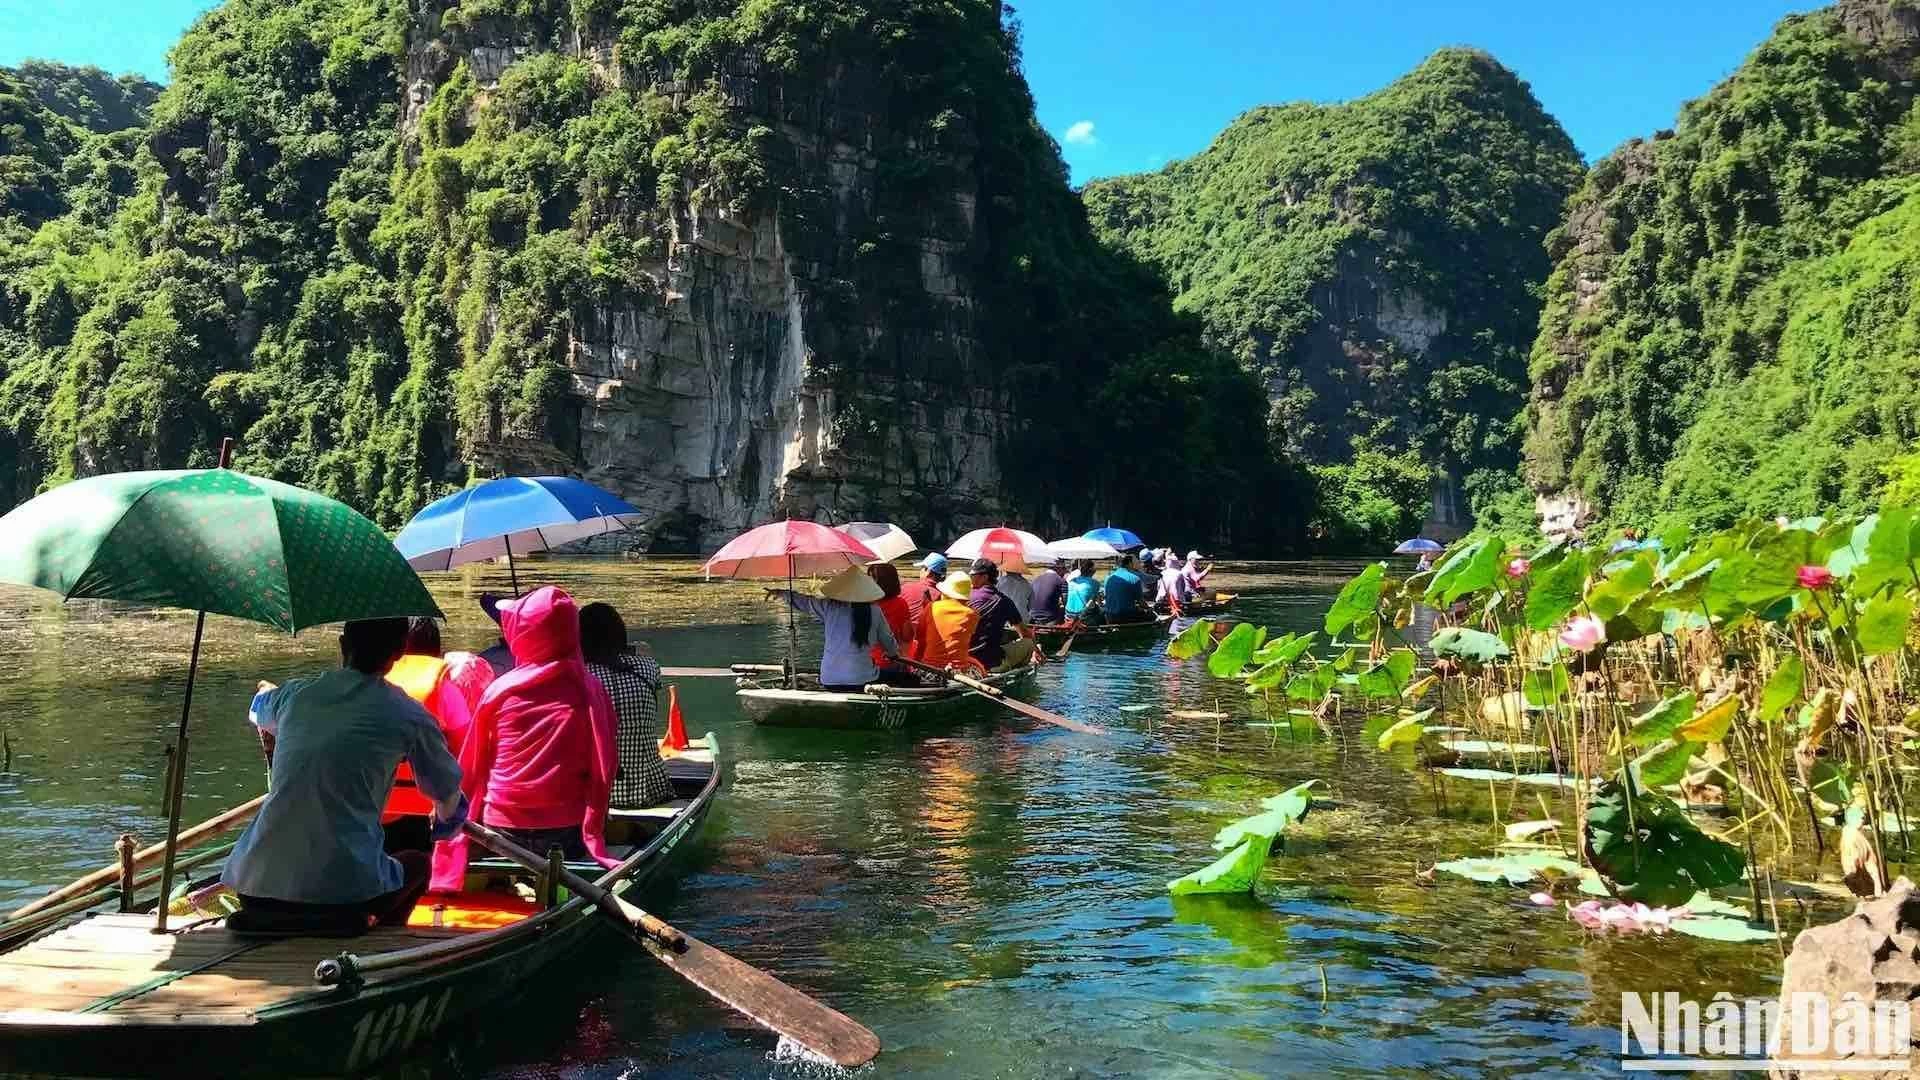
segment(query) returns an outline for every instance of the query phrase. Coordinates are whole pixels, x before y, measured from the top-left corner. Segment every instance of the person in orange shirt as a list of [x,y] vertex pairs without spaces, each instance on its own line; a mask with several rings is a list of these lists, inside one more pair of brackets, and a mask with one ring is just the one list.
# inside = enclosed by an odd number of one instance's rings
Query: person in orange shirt
[[977,665],[970,652],[973,637],[979,622],[979,614],[968,605],[967,600],[971,587],[971,578],[966,572],[955,572],[938,585],[938,595],[928,607],[919,627],[915,645],[921,662],[940,668],[966,668]]

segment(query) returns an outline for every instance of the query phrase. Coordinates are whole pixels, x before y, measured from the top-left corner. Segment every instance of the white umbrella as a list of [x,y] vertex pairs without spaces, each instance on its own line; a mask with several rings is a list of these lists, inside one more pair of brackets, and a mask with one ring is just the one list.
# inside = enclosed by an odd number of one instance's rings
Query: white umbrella
[[1085,559],[1094,560],[1117,559],[1121,553],[1107,542],[1081,537],[1075,537],[1055,541],[1047,545],[1047,549],[1057,560],[1066,561]]
[[[949,558],[971,560],[981,556],[983,544],[989,534],[997,530],[992,528],[973,530],[952,543],[946,551]],[[1020,538],[1024,559],[1029,562],[1049,563],[1057,557],[1049,549],[1045,541],[1033,533],[1015,529],[1004,529]]]
[[855,522],[839,527],[839,531],[852,537],[874,552],[876,559],[892,562],[916,550],[917,545],[910,535],[896,525],[882,522]]

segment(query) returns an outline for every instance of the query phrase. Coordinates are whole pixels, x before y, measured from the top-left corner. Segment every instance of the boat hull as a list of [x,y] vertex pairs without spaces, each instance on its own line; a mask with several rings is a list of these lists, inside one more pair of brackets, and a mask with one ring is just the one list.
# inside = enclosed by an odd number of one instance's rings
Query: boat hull
[[1074,652],[1137,647],[1155,642],[1165,636],[1171,621],[1170,616],[1160,616],[1153,620],[1078,627],[1077,631],[1066,626],[1036,626],[1034,630],[1036,641],[1051,653],[1057,653],[1071,637]]
[[[896,691],[883,695],[788,689],[750,678],[742,678],[736,696],[744,713],[757,724],[765,726],[879,731],[902,730],[963,719],[997,707],[976,693],[955,687],[936,692]],[[1009,693],[1016,695],[1032,686],[1036,669],[1027,667],[988,680]]]
[[[107,1004],[96,1011],[0,1010],[0,1074],[41,1073],[74,1076],[212,1076],[272,1073],[298,1076],[351,1075],[390,1064],[441,1043],[440,1036],[523,995],[540,972],[569,957],[601,930],[602,917],[591,903],[577,897],[526,921],[528,925],[513,933],[476,935],[474,950],[331,987],[318,985],[254,1013],[117,1016]],[[645,845],[643,858],[609,888],[631,895],[659,876],[703,823],[719,790],[723,765],[715,760],[699,793]],[[339,950],[350,951],[358,939],[339,939]]]

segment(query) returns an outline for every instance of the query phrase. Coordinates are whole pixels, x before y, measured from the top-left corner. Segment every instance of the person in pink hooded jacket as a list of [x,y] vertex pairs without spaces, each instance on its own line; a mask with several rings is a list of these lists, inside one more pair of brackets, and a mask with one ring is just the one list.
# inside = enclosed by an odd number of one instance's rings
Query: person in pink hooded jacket
[[[537,853],[558,846],[569,859],[592,858],[611,866],[603,838],[609,794],[617,768],[617,717],[610,697],[586,667],[580,651],[578,611],[572,596],[549,585],[498,605],[502,631],[517,666],[494,680],[481,697],[460,751],[464,790],[471,804],[471,816]],[[452,851],[436,850],[434,888],[459,888],[465,861]]]

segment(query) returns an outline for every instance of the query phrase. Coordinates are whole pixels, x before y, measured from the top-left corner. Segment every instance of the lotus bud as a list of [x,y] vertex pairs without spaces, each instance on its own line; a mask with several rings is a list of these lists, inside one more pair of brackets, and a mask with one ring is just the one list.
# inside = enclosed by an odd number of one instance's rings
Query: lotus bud
[[1531,565],[1530,560],[1523,558],[1514,558],[1507,563],[1506,572],[1509,577],[1518,578],[1526,576],[1530,571]]

